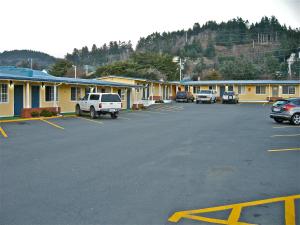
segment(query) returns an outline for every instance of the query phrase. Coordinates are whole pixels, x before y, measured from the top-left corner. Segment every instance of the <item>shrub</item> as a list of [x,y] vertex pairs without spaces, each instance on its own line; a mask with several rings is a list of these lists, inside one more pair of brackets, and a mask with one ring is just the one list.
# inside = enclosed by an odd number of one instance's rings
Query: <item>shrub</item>
[[31,114],[32,117],[39,117],[40,115],[38,111],[32,111]]
[[51,117],[53,115],[51,111],[46,110],[42,110],[42,113],[41,111],[40,116],[45,117]]

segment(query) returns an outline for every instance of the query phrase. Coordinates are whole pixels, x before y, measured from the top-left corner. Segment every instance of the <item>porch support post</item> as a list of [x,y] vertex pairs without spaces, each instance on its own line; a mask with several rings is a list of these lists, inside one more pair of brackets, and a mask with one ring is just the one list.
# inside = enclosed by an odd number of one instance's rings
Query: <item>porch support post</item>
[[57,107],[57,100],[56,102],[57,94],[56,96],[57,92],[57,86],[58,85],[54,84],[54,99],[53,104],[55,105],[53,105],[56,109]]
[[26,95],[25,100],[25,108],[30,108],[30,86],[28,81],[26,84],[26,93],[25,97]]

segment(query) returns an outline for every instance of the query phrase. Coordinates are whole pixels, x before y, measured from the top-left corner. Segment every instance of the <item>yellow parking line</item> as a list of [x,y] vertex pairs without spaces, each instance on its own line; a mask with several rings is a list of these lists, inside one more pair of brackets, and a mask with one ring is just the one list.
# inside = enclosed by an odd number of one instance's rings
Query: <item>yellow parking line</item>
[[270,137],[291,137],[300,136],[300,134],[288,134],[284,135],[273,135]]
[[[176,223],[183,218],[206,222],[219,224],[238,225],[252,225],[249,223],[239,221],[242,209],[245,207],[248,207],[273,203],[278,202],[284,202],[285,208],[285,225],[296,225],[296,221],[295,202],[296,199],[300,199],[300,195],[294,195],[292,196],[280,197],[268,199],[254,201],[241,203],[236,204],[226,205],[201,209],[183,211],[175,212],[167,221]],[[198,214],[205,213],[221,211],[225,211],[226,210],[231,210],[230,214],[227,220],[212,218],[204,216]]]
[[64,130],[64,128],[58,125],[48,121],[44,119],[41,119],[39,120],[47,123],[57,128]]
[[64,116],[60,116],[46,117],[45,117],[29,118],[12,119],[10,120],[0,120],[0,123],[8,123],[19,122],[30,121],[34,121],[43,119],[46,120],[60,118],[75,117],[77,116],[74,115],[68,115]]
[[300,151],[300,148],[289,148],[285,149],[278,149],[266,150],[269,152],[277,152],[292,151]]
[[85,120],[96,123],[101,124],[103,124],[103,122],[99,121],[86,118],[82,117],[75,117],[77,118]]
[[0,132],[3,136],[4,138],[8,138],[8,136],[5,131],[4,131],[2,127],[0,127]]

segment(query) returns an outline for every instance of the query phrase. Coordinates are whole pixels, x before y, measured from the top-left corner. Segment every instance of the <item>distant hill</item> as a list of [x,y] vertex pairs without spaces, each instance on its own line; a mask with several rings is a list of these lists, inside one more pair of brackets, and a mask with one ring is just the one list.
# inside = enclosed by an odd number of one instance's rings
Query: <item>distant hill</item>
[[57,61],[56,57],[51,56],[48,54],[41,52],[29,50],[14,50],[12,51],[5,51],[1,53],[0,54],[0,65],[3,66],[17,66],[30,68],[31,60],[32,59],[33,68],[36,69],[46,69],[51,68],[49,67]]

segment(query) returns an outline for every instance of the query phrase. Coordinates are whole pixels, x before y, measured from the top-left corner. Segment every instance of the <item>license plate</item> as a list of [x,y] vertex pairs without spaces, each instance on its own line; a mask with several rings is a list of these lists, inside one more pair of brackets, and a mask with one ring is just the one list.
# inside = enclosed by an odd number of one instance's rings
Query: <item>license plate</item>
[[109,109],[109,112],[115,112],[115,109]]
[[280,110],[280,108],[273,108],[274,113],[275,112],[279,112]]
[[233,99],[233,96],[229,96],[229,99]]

